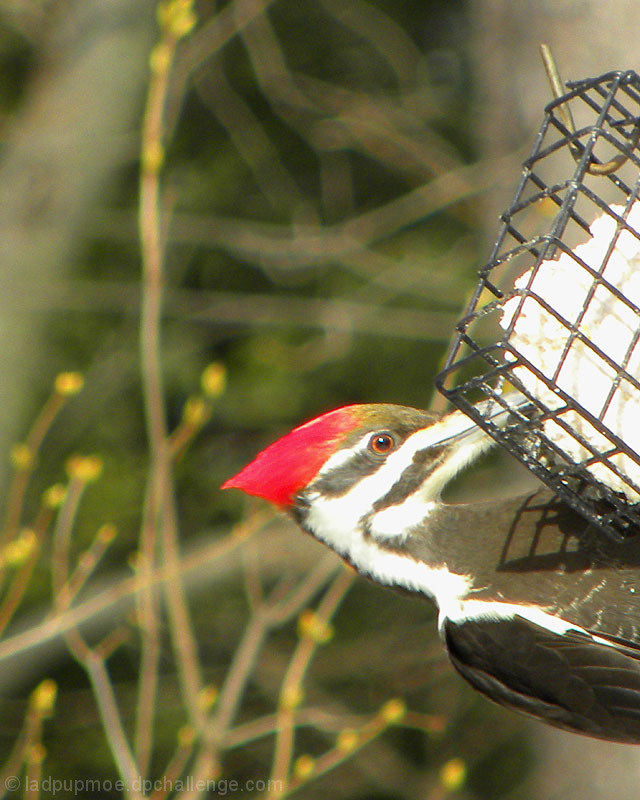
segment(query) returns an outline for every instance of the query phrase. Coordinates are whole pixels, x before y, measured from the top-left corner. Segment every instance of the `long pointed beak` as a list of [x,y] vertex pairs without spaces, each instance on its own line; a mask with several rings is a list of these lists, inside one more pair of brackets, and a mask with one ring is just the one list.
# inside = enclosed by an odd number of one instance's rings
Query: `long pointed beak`
[[[487,432],[461,411],[453,411],[431,427],[431,436],[430,447],[443,447],[448,452],[437,471],[433,474],[431,484],[427,488],[437,496],[450,479],[494,445],[495,441]],[[529,404],[529,400],[519,392],[513,392],[501,397],[499,402],[493,399],[483,401],[475,406],[481,417],[499,427],[504,427],[513,416],[514,409],[523,409]]]
[[[493,442],[490,436],[470,417],[460,411],[453,411],[442,419],[436,426],[441,429],[441,436],[436,443],[441,444],[467,439],[471,442],[477,440],[487,439],[486,447],[490,446]],[[515,412],[525,409],[531,402],[525,395],[517,391],[513,391],[502,396],[500,401],[493,399],[488,399],[476,404],[474,407],[482,418],[500,428],[505,427]]]

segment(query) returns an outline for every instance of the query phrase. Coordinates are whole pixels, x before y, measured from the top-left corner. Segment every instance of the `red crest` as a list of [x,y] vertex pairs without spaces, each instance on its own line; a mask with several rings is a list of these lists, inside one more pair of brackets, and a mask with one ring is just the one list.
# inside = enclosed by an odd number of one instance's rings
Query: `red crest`
[[344,434],[357,427],[360,421],[359,406],[352,405],[339,408],[321,415],[299,426],[267,447],[237,474],[225,482],[221,488],[238,488],[249,494],[261,497],[280,506],[291,505],[295,494],[305,487],[316,475],[326,460],[336,449]]

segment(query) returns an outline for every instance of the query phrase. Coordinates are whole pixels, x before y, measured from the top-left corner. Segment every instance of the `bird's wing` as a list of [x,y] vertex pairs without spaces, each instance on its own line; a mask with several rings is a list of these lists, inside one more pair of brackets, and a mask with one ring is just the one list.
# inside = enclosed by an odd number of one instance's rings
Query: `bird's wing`
[[600,738],[621,742],[640,743],[640,649],[618,642],[608,643],[585,632],[570,630],[561,635],[519,616],[515,615],[507,620],[474,619],[459,621],[444,620],[442,630],[452,663],[462,676],[478,690],[496,702],[532,715],[556,726]]

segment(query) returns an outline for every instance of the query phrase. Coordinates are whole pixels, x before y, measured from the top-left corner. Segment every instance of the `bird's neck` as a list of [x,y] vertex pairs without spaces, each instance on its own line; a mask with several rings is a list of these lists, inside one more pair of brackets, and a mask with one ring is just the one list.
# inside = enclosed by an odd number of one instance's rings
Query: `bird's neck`
[[[427,523],[424,519],[412,534],[408,528],[405,532],[398,530],[397,536],[385,541],[374,538],[366,522],[355,524],[346,537],[344,529],[329,525],[317,514],[311,513],[297,519],[302,528],[333,549],[358,571],[375,582],[428,596],[440,607],[446,602],[466,594],[470,586],[468,576],[451,570],[445,560],[430,550],[428,535],[423,535],[427,529]],[[423,544],[419,552],[412,552],[419,540]]]
[[602,538],[589,529],[588,524],[547,490],[542,491],[503,501],[450,506],[434,503],[419,522],[385,539],[375,538],[365,521],[353,526],[348,536],[336,526],[325,526],[321,517],[306,513],[298,519],[303,528],[336,551],[361,573],[379,583],[398,587],[433,599],[445,615],[455,616],[456,605],[470,598],[480,602],[525,603],[551,607],[564,591],[569,598],[592,568],[619,562],[621,566],[637,568],[640,558],[639,545],[624,549],[603,550]]

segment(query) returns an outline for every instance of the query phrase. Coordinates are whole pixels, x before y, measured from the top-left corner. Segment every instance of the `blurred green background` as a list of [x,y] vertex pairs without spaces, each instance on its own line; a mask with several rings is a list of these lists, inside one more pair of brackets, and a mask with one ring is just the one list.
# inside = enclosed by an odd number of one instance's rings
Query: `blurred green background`
[[[326,574],[256,652],[222,744],[219,777],[239,784],[228,796],[262,796],[258,783],[273,774],[282,681],[305,634],[298,615],[317,605],[338,565],[279,515],[245,540],[229,532],[247,515],[263,509],[217,487],[267,443],[294,424],[340,404],[382,401],[443,408],[431,385],[512,189],[549,94],[537,54],[539,40],[559,41],[556,55],[576,78],[634,64],[626,60],[636,20],[613,23],[623,4],[611,3],[607,28],[619,30],[616,42],[600,42],[599,5],[432,0],[202,0],[194,4],[197,25],[179,43],[165,98],[166,158],[160,175],[164,280],[161,355],[167,427],[185,437],[171,464],[186,588],[206,713],[214,714],[262,594],[293,592],[324,562]],[[61,613],[50,569],[62,523],[41,521],[43,492],[69,480],[65,466],[70,454],[98,454],[104,466],[99,480],[86,487],[67,548],[72,567],[96,546],[96,530],[113,524],[118,532],[72,604],[82,610],[80,632],[102,655],[124,733],[133,751],[140,714],[141,627],[132,599],[153,465],[149,456],[140,365],[141,256],[138,227],[141,120],[149,89],[149,55],[161,34],[152,0],[0,0],[0,277],[0,408],[0,480],[6,497],[0,613],[20,597],[0,641],[0,790],[16,796],[119,798],[113,740],[90,675],[49,620]],[[356,580],[336,610],[329,639],[309,659],[289,763],[298,796],[390,799],[631,797],[639,765],[634,752],[555,733],[488,704],[454,676],[437,639],[432,607]],[[151,756],[146,778],[187,777],[208,742],[190,717],[171,614],[158,600]],[[60,372],[82,373],[85,387],[65,400],[32,462],[25,466],[16,448],[44,407]],[[354,748],[392,700],[409,710],[362,749]],[[8,525],[16,477],[30,478],[17,522]],[[486,497],[502,489],[488,471],[472,476],[471,490]],[[594,44],[588,55],[569,52],[566,31],[579,31]],[[56,682],[56,706],[37,709],[43,679]],[[203,394],[201,375],[212,362],[218,385]],[[342,754],[322,776],[316,768],[327,754]],[[173,783],[153,796],[189,796]],[[77,780],[73,790],[56,791],[52,780]],[[37,548],[32,552],[24,530],[37,530]],[[28,543],[26,554],[5,548],[17,540]]]

